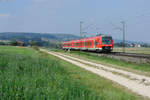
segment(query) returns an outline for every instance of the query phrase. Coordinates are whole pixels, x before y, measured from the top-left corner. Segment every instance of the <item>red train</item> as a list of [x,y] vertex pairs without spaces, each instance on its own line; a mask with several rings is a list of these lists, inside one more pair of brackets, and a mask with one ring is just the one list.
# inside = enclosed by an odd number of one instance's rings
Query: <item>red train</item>
[[99,35],[97,36],[88,38],[78,39],[80,40],[75,40],[64,42],[63,41],[62,47],[63,49],[68,50],[68,49],[73,50],[73,49],[76,50],[85,50],[89,51],[104,52],[111,52],[113,49],[113,40],[111,36],[105,35]]

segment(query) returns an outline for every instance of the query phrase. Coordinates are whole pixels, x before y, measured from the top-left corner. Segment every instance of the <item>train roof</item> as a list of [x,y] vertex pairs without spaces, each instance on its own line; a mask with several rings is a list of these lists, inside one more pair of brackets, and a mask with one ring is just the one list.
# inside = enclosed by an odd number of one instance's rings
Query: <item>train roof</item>
[[97,36],[108,37],[113,37],[111,35],[103,34],[99,34],[95,36]]
[[113,37],[111,35],[99,34],[98,35],[91,37],[83,38],[76,40],[66,41],[62,43],[75,42],[77,42],[83,40],[91,39],[96,38],[101,36],[102,37]]

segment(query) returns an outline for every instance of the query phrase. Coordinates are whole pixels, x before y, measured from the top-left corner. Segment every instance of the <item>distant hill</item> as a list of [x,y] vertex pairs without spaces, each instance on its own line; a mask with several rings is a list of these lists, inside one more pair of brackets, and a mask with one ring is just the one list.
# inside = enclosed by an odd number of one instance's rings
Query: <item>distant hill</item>
[[64,34],[50,33],[30,33],[16,32],[3,32],[5,33],[0,33],[0,40],[18,40],[26,42],[29,41],[40,41],[45,39],[46,40],[51,40],[51,39],[59,41],[65,41],[74,39],[78,39],[80,37],[75,35],[69,34]]
[[63,41],[65,41],[77,39],[80,37],[75,35],[69,34],[65,34],[49,33],[32,33],[16,32],[2,32],[4,33],[0,33],[0,40],[16,41],[21,41],[25,43],[27,45],[29,45],[32,41],[33,43],[33,41],[37,43],[38,46],[50,46],[54,47],[58,44],[59,44]]

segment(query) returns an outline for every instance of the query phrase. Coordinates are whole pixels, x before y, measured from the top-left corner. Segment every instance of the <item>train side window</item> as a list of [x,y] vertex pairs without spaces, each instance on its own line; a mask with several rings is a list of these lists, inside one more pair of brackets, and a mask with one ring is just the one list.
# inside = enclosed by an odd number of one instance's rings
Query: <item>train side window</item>
[[89,46],[91,46],[91,42],[89,40],[88,45]]
[[77,46],[79,46],[79,43],[77,43]]
[[88,46],[89,44],[89,42],[85,42],[85,45]]

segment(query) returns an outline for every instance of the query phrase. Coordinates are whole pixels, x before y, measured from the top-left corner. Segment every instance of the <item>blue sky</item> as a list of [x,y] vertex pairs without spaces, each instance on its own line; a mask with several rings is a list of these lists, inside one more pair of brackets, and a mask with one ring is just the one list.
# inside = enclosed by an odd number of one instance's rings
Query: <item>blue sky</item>
[[[79,35],[79,22],[81,21],[85,22],[83,24],[84,32],[87,32],[88,36],[95,35],[96,35],[96,32],[113,35],[112,36],[117,39],[122,39],[122,34],[121,30],[117,29],[122,27],[121,21],[125,21],[126,23],[126,39],[128,40],[148,42],[150,43],[150,8],[149,3],[150,5],[150,0],[0,0],[0,32],[30,32],[53,33],[63,33],[74,34]],[[88,26],[90,25],[90,27],[88,28],[84,28]]]

